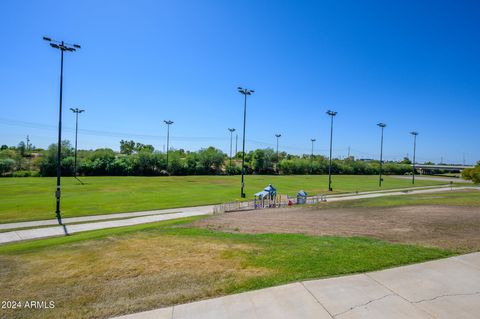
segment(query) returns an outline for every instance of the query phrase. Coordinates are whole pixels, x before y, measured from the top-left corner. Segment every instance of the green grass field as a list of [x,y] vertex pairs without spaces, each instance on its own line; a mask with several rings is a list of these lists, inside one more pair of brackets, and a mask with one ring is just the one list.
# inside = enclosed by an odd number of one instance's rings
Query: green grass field
[[[85,185],[80,184],[72,178],[62,178],[62,216],[69,217],[148,210],[212,204],[240,200],[240,176],[186,176],[184,177],[82,177]],[[36,178],[0,178],[0,223],[54,218],[55,202],[54,196],[55,186],[55,178]],[[301,188],[310,194],[327,193],[327,184],[328,176],[323,175],[281,176],[246,176],[246,189],[247,199],[251,199],[254,193],[261,190],[271,182],[281,194],[295,195]],[[334,193],[379,190],[377,176],[342,176],[333,176]],[[411,181],[386,176],[383,189],[411,187]],[[446,184],[441,181],[430,181],[418,180],[414,186],[429,186]]]
[[277,285],[294,281],[369,271],[450,256],[452,252],[440,249],[389,243],[379,240],[361,237],[308,236],[297,234],[267,234],[255,235],[217,232],[191,227],[186,223],[202,217],[79,233],[72,236],[9,244],[0,246],[1,287],[0,296],[6,300],[54,300],[56,305],[54,310],[38,311],[23,309],[3,313],[10,318],[44,318],[48,317],[67,318],[100,318],[145,310],[233,293]]
[[438,205],[457,206],[480,207],[480,191],[476,190],[459,190],[452,192],[448,191],[435,193],[389,196],[363,199],[327,203],[323,206],[331,208],[335,207],[336,208],[345,207],[352,208],[383,207],[391,207],[415,205]]

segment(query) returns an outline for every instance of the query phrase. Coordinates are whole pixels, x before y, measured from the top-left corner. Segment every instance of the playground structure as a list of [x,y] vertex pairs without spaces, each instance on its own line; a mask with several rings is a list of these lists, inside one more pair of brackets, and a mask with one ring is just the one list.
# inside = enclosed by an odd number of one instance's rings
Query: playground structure
[[254,194],[254,207],[255,209],[260,208],[266,208],[277,207],[277,195],[276,188],[273,187],[271,183],[268,186],[264,188],[264,190]]
[[277,189],[271,184],[270,184],[261,191],[254,194],[254,199],[247,201],[239,201],[215,205],[213,209],[213,214],[219,214],[227,212],[262,209],[267,208],[280,208],[289,206],[306,204],[313,205],[326,201],[326,195],[320,195],[308,196],[306,192],[302,190],[298,192],[295,197],[290,197],[287,195],[281,195],[277,194]]

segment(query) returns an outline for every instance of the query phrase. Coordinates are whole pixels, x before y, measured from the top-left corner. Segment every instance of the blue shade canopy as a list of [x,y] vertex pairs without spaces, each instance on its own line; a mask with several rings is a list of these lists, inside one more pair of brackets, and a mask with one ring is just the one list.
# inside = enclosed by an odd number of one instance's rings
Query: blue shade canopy
[[259,192],[253,195],[260,198],[264,198],[265,197],[270,196],[271,198],[276,195],[276,188],[271,184],[268,185],[268,186],[264,188],[264,190]]

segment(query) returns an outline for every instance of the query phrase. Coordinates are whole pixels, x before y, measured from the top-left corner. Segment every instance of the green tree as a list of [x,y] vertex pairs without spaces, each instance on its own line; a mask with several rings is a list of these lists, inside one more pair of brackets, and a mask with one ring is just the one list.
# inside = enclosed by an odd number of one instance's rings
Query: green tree
[[13,172],[13,171],[15,167],[15,160],[14,160],[10,158],[3,158],[5,159],[0,159],[0,175],[2,175]]
[[128,141],[124,140],[121,140],[120,143],[120,152],[121,154],[130,155],[135,151],[135,142],[132,140]]
[[462,173],[462,177],[467,180],[472,180],[474,183],[479,184],[480,182],[480,162],[479,160],[474,168],[468,168],[463,170]]

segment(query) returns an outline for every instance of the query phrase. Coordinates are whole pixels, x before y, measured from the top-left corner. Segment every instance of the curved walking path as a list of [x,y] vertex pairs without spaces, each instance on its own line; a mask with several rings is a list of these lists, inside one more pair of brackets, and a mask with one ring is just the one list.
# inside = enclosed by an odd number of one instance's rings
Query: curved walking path
[[292,318],[313,319],[386,319],[478,319],[480,312],[480,252],[466,255],[368,273],[325,279],[300,282],[254,291],[154,310],[119,317],[115,319],[206,319],[229,318],[288,319]]

